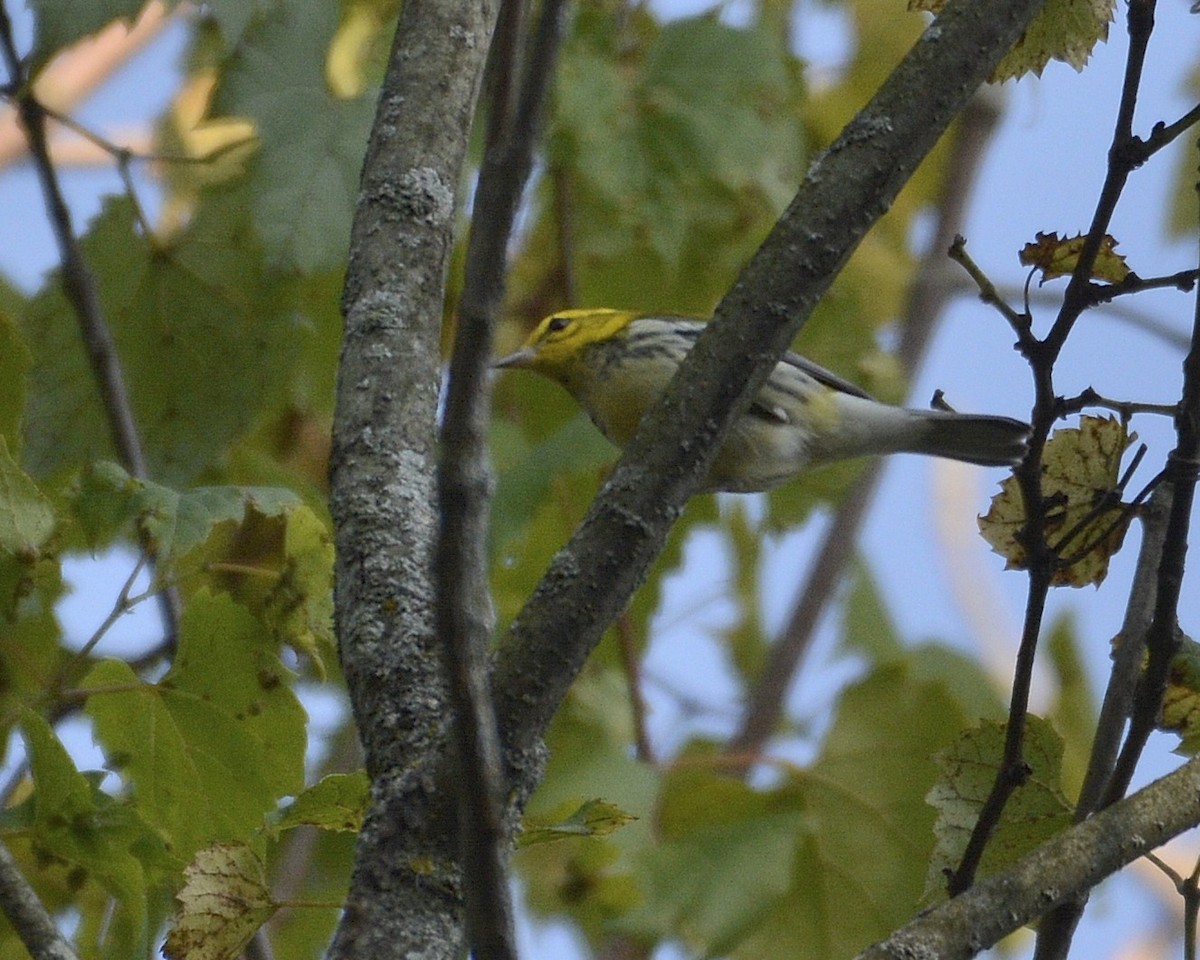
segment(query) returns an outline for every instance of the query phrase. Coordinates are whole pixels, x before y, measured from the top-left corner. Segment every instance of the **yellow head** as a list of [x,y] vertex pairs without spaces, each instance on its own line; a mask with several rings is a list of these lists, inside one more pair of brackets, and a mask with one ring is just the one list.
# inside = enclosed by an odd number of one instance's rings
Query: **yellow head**
[[518,368],[529,369],[567,385],[581,375],[587,349],[590,345],[609,340],[622,333],[638,315],[634,312],[609,309],[569,309],[556,312],[545,318],[533,331],[521,349],[493,364],[498,368]]

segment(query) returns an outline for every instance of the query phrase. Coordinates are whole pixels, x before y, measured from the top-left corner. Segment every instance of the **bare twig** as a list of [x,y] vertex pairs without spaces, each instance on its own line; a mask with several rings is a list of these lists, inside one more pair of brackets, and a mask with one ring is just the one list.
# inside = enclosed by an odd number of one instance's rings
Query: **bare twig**
[[[1105,181],[1076,266],[1069,281],[1058,316],[1044,340],[1034,336],[1025,316],[1014,327],[1018,335],[1018,346],[1030,364],[1035,390],[1029,453],[1016,472],[1025,508],[1026,522],[1021,534],[1029,572],[1025,619],[1017,657],[1003,755],[993,787],[983,805],[959,867],[951,875],[948,886],[952,894],[960,893],[972,885],[981,857],[1011,795],[1028,778],[1029,768],[1024,759],[1024,731],[1033,664],[1049,589],[1062,557],[1047,542],[1047,513],[1049,505],[1042,492],[1042,451],[1059,411],[1053,380],[1054,365],[1069,334],[1082,311],[1090,306],[1092,270],[1113,213],[1134,164],[1132,124],[1147,46],[1154,22],[1154,0],[1130,0],[1127,17],[1130,44]],[[1070,942],[1070,930],[1062,937],[1047,937],[1045,925],[1039,938],[1038,960],[1060,956]]]
[[1178,404],[1160,404],[1145,402],[1115,400],[1102,396],[1089,386],[1076,397],[1065,398],[1060,401],[1060,414],[1064,416],[1078,412],[1091,407],[1097,407],[1107,409],[1119,414],[1123,420],[1127,420],[1135,414],[1146,413],[1166,416],[1174,418],[1178,412]]
[[1136,154],[1131,161],[1136,164],[1142,163],[1156,152],[1169,144],[1200,121],[1200,103],[1170,125],[1162,122],[1155,124],[1149,137],[1144,140],[1134,137]]
[[644,763],[651,764],[655,762],[654,752],[650,743],[646,723],[646,706],[642,688],[641,673],[638,652],[631,619],[627,612],[616,620],[617,644],[629,696],[634,732],[634,743],[637,759]]
[[990,279],[966,252],[966,239],[960,235],[956,235],[948,250],[949,258],[959,263],[977,285],[980,300],[996,308],[1007,321],[1017,335],[1020,341],[1032,339],[1031,318],[1027,309],[1020,313],[1010,306]]
[[[1104,790],[1096,804],[1102,807],[1115,803],[1126,793],[1147,741],[1157,722],[1170,665],[1180,644],[1177,614],[1200,451],[1200,296],[1198,292],[1190,349],[1184,361],[1183,393],[1176,417],[1177,445],[1167,460],[1163,486],[1169,490],[1170,504],[1155,586],[1153,616],[1146,633],[1147,658],[1140,682],[1135,687],[1129,707],[1128,729],[1122,746],[1112,763],[1106,780],[1098,770],[1093,789],[1103,782]],[[1110,156],[1110,170],[1092,231],[1102,233],[1108,222],[1099,220],[1106,199],[1110,197],[1109,183],[1124,184],[1121,165],[1130,162],[1119,147],[1129,136],[1141,58],[1153,24],[1153,1],[1147,0],[1129,5],[1130,61],[1114,143]],[[1082,897],[1055,911],[1040,928],[1035,960],[1063,960],[1087,898]],[[1073,276],[1067,300],[1077,279]]]
[[463,866],[468,932],[474,955],[484,960],[516,958],[508,875],[511,828],[505,820],[506,777],[488,681],[488,644],[492,627],[487,575],[487,528],[490,476],[487,461],[488,395],[487,380],[495,317],[503,300],[507,244],[532,163],[561,36],[562,0],[549,0],[543,5],[520,88],[514,92],[506,81],[515,74],[521,47],[523,0],[505,0],[500,13],[500,45],[493,49],[490,73],[493,79],[491,123],[475,204],[453,354],[451,358],[438,478],[440,517],[436,563],[438,619],[453,706],[457,770],[459,850]]
[[146,477],[146,465],[119,359],[101,310],[94,276],[84,259],[72,227],[72,221],[46,147],[44,110],[28,88],[22,61],[16,49],[7,12],[0,6],[0,51],[7,65],[13,97],[29,142],[31,156],[45,197],[52,229],[59,247],[64,290],[76,313],[81,333],[109,422],[110,434],[122,463],[130,473],[139,478]]

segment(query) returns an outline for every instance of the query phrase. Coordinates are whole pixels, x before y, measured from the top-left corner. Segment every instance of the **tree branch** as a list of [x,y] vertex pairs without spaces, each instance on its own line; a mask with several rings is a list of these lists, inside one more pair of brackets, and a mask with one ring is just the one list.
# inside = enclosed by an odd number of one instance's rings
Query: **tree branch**
[[78,960],[76,953],[59,931],[52,918],[22,873],[7,846],[0,844],[0,907],[34,960]]
[[[877,460],[868,463],[838,507],[783,632],[771,648],[760,679],[750,693],[740,729],[725,748],[729,755],[756,755],[779,722],[785,699],[823,612],[836,593],[836,586],[855,549],[857,538],[881,476],[882,462]],[[971,100],[956,124],[957,131],[944,176],[935,232],[919,267],[906,305],[897,355],[905,376],[911,378],[921,364],[941,313],[958,292],[946,279],[946,251],[961,226],[963,213],[987,145],[1001,117],[1000,92],[986,88]]]
[[345,330],[337,391],[331,467],[331,509],[336,523],[335,610],[341,656],[373,786],[373,802],[359,839],[350,893],[329,954],[333,958],[458,957],[463,951],[463,907],[445,758],[450,711],[437,634],[432,560],[436,533],[434,462],[440,367],[439,344],[444,290],[469,131],[496,11],[492,4],[446,4],[431,0],[408,0],[402,9],[365,158],[343,301]]
[[1162,779],[1049,840],[1007,870],[981,880],[959,896],[925,912],[886,939],[862,952],[856,960],[910,960],[914,957],[936,957],[940,960],[966,960],[1058,905],[1081,895],[1116,871],[1200,822],[1200,808],[1195,799],[1200,790],[1200,759],[1193,759]]
[[[508,876],[511,830],[505,821],[505,780],[495,715],[488,686],[488,644],[493,627],[488,586],[487,528],[491,477],[486,458],[489,414],[488,375],[495,317],[503,301],[507,243],[530,171],[561,37],[563,0],[546,0],[530,49],[529,62],[521,87],[513,94],[506,83],[495,84],[488,141],[476,194],[463,289],[448,382],[438,478],[440,524],[436,567],[439,632],[447,668],[454,720],[459,852],[463,870],[468,931],[474,955],[482,960],[505,960],[516,956]],[[519,0],[509,0],[504,9],[504,48],[492,63],[494,77],[508,77],[516,68]]]
[[[1183,362],[1184,384],[1176,420],[1177,444],[1167,461],[1161,498],[1170,503],[1153,590],[1153,616],[1144,637],[1148,656],[1129,704],[1129,723],[1124,742],[1105,779],[1101,796],[1091,802],[1103,808],[1116,802],[1126,793],[1148,738],[1157,725],[1171,663],[1180,646],[1177,612],[1182,583],[1195,488],[1200,467],[1200,290],[1197,291],[1190,350]],[[1060,960],[1067,955],[1073,934],[1087,899],[1083,896],[1054,912],[1039,933],[1036,960]],[[1134,32],[1134,9],[1130,4],[1131,36]]]

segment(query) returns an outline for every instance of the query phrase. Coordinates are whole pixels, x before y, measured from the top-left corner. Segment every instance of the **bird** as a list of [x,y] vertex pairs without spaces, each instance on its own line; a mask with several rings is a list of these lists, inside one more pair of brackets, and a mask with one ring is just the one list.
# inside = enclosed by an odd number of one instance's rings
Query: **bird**
[[[1011,466],[1023,457],[1030,426],[1011,417],[960,413],[943,409],[917,410],[881,403],[852,383],[790,351],[781,358],[744,413],[733,422],[702,487],[703,492],[757,493],[782,485],[812,467],[847,458],[903,452],[918,453],[987,466]],[[622,448],[632,439],[645,412],[658,399],[703,328],[705,322],[685,316],[650,314],[608,308],[563,309],[542,319],[519,350],[494,362],[495,368],[530,370],[563,386],[608,440]]]

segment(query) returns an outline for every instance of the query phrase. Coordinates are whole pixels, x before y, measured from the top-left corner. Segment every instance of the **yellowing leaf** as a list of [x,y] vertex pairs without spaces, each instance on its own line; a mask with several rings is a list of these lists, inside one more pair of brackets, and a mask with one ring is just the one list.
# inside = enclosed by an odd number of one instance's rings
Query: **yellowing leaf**
[[1186,637],[1182,647],[1172,662],[1160,718],[1160,728],[1178,733],[1181,740],[1175,752],[1191,756],[1200,753],[1200,644]]
[[517,840],[521,847],[573,837],[590,836],[604,836],[637,819],[615,805],[599,799],[593,799],[585,802],[568,817],[556,823],[544,825],[528,825]]
[[[1106,40],[1115,7],[1115,0],[1048,0],[1045,6],[993,72],[990,81],[997,83],[1020,77],[1031,72],[1039,76],[1051,59],[1060,60],[1079,70],[1085,65],[1096,43]],[[908,9],[938,12],[944,5],[945,0],[910,0]]]
[[[927,874],[926,898],[936,898],[944,894],[946,873],[958,866],[985,801],[991,790],[1003,755],[1005,725],[987,721],[975,729],[964,732],[953,745],[934,758],[943,774],[927,795],[927,801],[939,812],[934,830],[937,841]],[[1072,807],[1061,791],[1062,740],[1046,721],[1031,714],[1027,719],[1024,757],[1031,770],[1028,781],[1010,798],[981,863],[981,875],[992,873],[1011,864],[1071,823]]]
[[[1102,582],[1107,573],[1109,559],[1121,546],[1129,520],[1116,490],[1122,455],[1135,438],[1116,418],[1084,417],[1079,427],[1059,430],[1048,441],[1043,456],[1042,492],[1047,505],[1046,542],[1058,555],[1058,566],[1053,575],[1054,585],[1083,586]],[[1028,565],[1027,549],[1021,538],[1027,520],[1023,498],[1015,476],[1005,479],[987,514],[979,520],[980,532],[996,552],[1005,557],[1009,569],[1025,569]]]
[[[1035,241],[1026,245],[1019,254],[1020,263],[1034,267],[1042,271],[1042,282],[1061,276],[1069,276],[1076,269],[1086,238],[1081,233],[1071,238],[1059,238],[1058,234],[1039,232]],[[1092,270],[1092,279],[1118,283],[1128,277],[1131,272],[1123,256],[1115,253],[1116,239],[1106,234],[1102,239]]]
[[217,843],[198,851],[194,860],[184,871],[185,883],[176,898],[180,906],[163,948],[164,955],[172,960],[228,960],[235,957],[277,908],[267,888],[264,864],[248,846],[238,843]]

